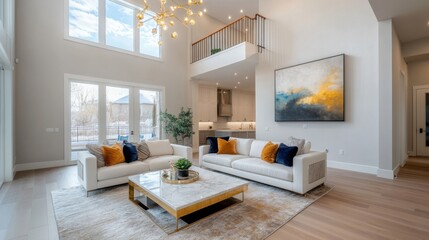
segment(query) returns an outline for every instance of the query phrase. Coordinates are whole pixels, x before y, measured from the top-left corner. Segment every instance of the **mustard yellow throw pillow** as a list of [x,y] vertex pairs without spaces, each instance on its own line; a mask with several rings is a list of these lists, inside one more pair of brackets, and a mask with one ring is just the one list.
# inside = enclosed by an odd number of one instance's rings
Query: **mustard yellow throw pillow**
[[264,147],[261,154],[261,159],[265,161],[270,163],[274,163],[276,158],[276,154],[279,146],[277,145],[279,144],[273,144],[270,140]]
[[112,166],[121,163],[125,162],[125,158],[123,154],[122,146],[120,144],[116,143],[111,147],[107,146],[102,146],[102,152],[104,161],[106,166]]
[[218,154],[237,154],[236,149],[236,141],[235,139],[227,141],[221,138],[218,138]]

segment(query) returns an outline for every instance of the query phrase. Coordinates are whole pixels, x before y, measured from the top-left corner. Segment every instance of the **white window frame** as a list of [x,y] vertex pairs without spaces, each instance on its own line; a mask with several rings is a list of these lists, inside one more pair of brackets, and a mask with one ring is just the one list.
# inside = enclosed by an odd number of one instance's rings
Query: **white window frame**
[[[106,86],[128,88],[129,92],[130,106],[136,101],[133,89],[136,91],[142,89],[147,90],[158,91],[160,94],[160,111],[165,108],[166,97],[165,96],[165,87],[161,86],[152,85],[108,79],[100,78],[71,74],[65,74],[64,77],[64,133],[64,153],[65,165],[75,164],[75,161],[71,161],[71,134],[69,130],[71,125],[71,114],[70,110],[71,100],[70,86],[71,82],[74,82],[90,84],[94,84],[99,86],[99,103],[101,98],[106,98]],[[133,107],[130,107],[130,115],[129,124],[130,131],[135,126],[133,126],[135,119],[139,119],[138,113],[135,113]],[[99,119],[106,119],[106,104],[99,104]],[[100,121],[101,125],[99,127],[99,136],[106,136],[106,132],[105,121]],[[162,140],[165,134],[160,124],[160,134],[159,138]],[[98,140],[102,142],[102,139]]]
[[[137,19],[138,18],[134,17],[134,28],[133,43],[134,51],[130,51],[123,49],[107,45],[106,42],[106,0],[98,0],[99,11],[98,12],[98,42],[94,42],[70,36],[69,33],[69,0],[64,0],[64,39],[70,41],[91,46],[109,50],[131,55],[141,57],[159,62],[163,62],[163,46],[159,46],[159,58],[146,54],[140,53],[140,31],[137,25]],[[142,9],[143,7],[128,2],[123,0],[109,0],[126,7],[130,7],[134,8],[134,16],[136,16],[138,12],[138,9]],[[159,37],[159,41],[163,41],[163,36],[162,31],[158,28]]]

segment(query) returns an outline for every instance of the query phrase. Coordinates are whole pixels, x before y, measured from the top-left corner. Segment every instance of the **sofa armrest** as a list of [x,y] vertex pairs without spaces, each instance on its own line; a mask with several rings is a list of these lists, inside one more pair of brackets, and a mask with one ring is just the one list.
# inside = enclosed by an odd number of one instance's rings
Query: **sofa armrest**
[[327,167],[327,152],[311,152],[310,153],[299,155],[293,158],[293,187],[294,191],[303,194],[315,187],[322,184],[326,181]]
[[192,161],[193,157],[192,156],[192,148],[187,146],[175,144],[171,144],[171,145],[173,149],[173,154],[176,155],[186,158],[191,161]]
[[199,166],[202,167],[203,161],[203,156],[209,153],[210,145],[201,145],[199,148]]
[[91,191],[97,189],[97,177],[98,171],[97,164],[97,160],[95,156],[87,152],[79,152],[78,157],[78,178],[81,184],[86,190],[87,191]]

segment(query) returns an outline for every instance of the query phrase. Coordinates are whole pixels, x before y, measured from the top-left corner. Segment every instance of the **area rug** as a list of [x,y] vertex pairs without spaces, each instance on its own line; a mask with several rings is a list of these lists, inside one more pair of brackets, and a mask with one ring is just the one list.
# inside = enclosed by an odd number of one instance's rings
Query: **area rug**
[[[280,189],[262,184],[251,182],[245,196],[245,201],[226,208],[201,220],[178,232],[169,235],[159,227],[163,221],[168,222],[174,220],[167,212],[158,210],[153,211],[154,218],[144,213],[143,209],[128,200],[128,185],[123,185],[98,192],[87,197],[85,191],[80,187],[65,189],[52,192],[52,197],[58,229],[60,239],[171,239],[186,239],[190,240],[211,239],[263,239],[291,220],[295,216],[318,199],[330,191],[334,187],[328,185],[320,186],[309,192],[304,196]],[[151,219],[159,222],[155,223]]]

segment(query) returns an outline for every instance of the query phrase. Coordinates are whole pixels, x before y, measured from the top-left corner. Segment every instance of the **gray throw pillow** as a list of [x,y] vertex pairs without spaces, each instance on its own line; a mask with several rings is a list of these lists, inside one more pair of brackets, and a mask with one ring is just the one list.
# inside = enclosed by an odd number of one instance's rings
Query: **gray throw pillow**
[[98,168],[106,166],[105,165],[103,155],[102,147],[96,144],[87,144],[86,147],[90,153],[96,157],[97,161],[97,166]]
[[135,145],[137,150],[138,155],[138,159],[139,161],[143,161],[150,157],[150,153],[148,145],[147,146],[146,142],[143,141],[139,143],[133,143],[134,147]]
[[290,146],[294,146],[298,147],[298,150],[297,155],[299,155],[303,154],[303,148],[305,143],[305,139],[298,139],[293,137],[289,137],[288,141],[285,144],[290,147]]

